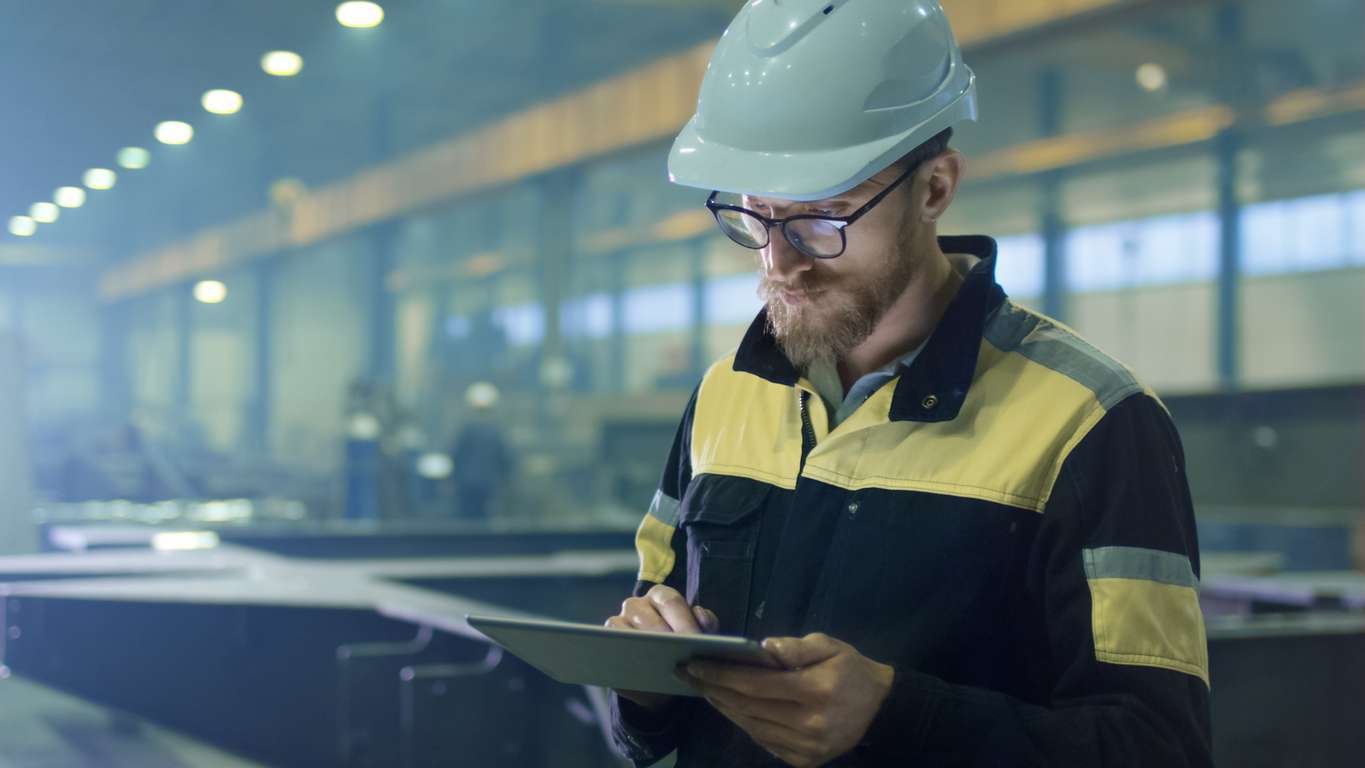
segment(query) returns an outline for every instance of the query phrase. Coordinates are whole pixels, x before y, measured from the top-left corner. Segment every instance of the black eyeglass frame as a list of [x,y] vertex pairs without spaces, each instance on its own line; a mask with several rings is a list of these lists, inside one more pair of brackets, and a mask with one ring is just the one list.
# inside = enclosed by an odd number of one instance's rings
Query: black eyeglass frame
[[[819,259],[833,259],[843,254],[847,246],[846,229],[867,213],[919,168],[919,164],[914,164],[882,190],[848,216],[838,217],[813,214],[803,214],[777,219],[770,218],[748,208],[714,202],[720,191],[713,191],[706,201],[706,206],[716,219],[718,225],[733,242],[743,247],[758,251],[771,243],[771,229],[780,224],[784,239],[804,255]],[[841,240],[841,247],[837,253],[830,255],[818,255],[807,251],[787,234],[787,226],[790,222],[810,219],[826,221],[836,224]],[[720,217],[720,211],[728,210],[751,216],[764,223],[766,240],[760,245],[748,245],[735,239]]]

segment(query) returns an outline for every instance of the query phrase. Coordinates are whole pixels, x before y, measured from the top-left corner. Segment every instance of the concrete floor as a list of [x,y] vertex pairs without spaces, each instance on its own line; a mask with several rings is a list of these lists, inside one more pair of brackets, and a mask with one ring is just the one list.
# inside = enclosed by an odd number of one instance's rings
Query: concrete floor
[[152,725],[18,677],[0,678],[0,768],[262,768],[259,764],[236,757],[166,729]]

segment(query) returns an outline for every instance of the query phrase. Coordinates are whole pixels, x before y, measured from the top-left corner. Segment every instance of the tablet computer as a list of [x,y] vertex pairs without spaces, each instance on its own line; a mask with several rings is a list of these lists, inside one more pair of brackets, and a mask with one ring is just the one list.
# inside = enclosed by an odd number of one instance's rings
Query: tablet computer
[[673,676],[677,667],[695,659],[717,660],[781,669],[781,664],[756,641],[739,637],[616,629],[602,626],[555,621],[467,615],[468,624],[507,650],[559,682],[683,696],[699,696],[697,692]]

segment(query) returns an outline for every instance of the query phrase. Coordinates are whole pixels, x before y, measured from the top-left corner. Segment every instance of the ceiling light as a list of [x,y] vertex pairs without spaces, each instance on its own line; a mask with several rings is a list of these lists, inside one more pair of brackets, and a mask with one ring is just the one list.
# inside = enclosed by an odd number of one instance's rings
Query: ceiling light
[[138,147],[125,147],[118,152],[117,161],[120,166],[126,169],[135,170],[144,168],[149,164],[150,158],[150,153],[145,149]]
[[86,171],[83,177],[83,184],[88,188],[94,190],[106,190],[110,189],[115,185],[117,178],[116,173],[110,169],[102,168],[93,168]]
[[384,19],[384,12],[381,6],[373,2],[354,0],[349,2],[344,2],[336,7],[336,17],[341,26],[360,29],[378,27]]
[[1138,67],[1136,74],[1136,81],[1143,90],[1150,92],[1154,92],[1164,89],[1168,82],[1167,73],[1164,67],[1155,63],[1146,63]]
[[85,190],[79,187],[69,186],[65,186],[57,189],[54,194],[54,202],[59,206],[66,208],[78,208],[82,206],[86,199],[86,195]]
[[288,51],[270,51],[261,58],[261,66],[267,74],[280,77],[290,77],[298,74],[303,66],[303,59],[296,53]]
[[31,236],[36,232],[37,224],[33,219],[27,216],[14,216],[9,221],[9,232],[13,235],[19,237],[27,237]]
[[54,223],[59,218],[60,210],[54,203],[48,202],[39,202],[31,206],[30,211],[30,216],[36,223],[49,224]]
[[179,551],[209,549],[217,547],[221,541],[219,535],[213,531],[164,531],[153,534],[151,541],[152,548],[158,551]]
[[201,303],[210,304],[222,303],[225,299],[227,294],[227,288],[223,282],[215,280],[199,281],[194,287],[193,294],[195,299]]
[[164,121],[157,125],[154,132],[155,138],[162,143],[170,145],[183,145],[188,143],[192,140],[194,131],[190,124],[180,121]]
[[213,89],[204,93],[201,99],[202,106],[207,111],[213,114],[224,115],[236,114],[241,109],[243,102],[242,96],[237,92],[225,89]]

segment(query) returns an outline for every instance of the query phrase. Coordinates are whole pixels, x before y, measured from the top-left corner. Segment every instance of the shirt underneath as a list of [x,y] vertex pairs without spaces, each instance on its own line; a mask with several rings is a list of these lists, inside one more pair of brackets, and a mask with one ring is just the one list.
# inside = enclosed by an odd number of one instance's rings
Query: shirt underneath
[[[830,416],[829,430],[833,430],[854,413],[859,407],[885,384],[898,376],[898,368],[903,366],[908,369],[930,340],[927,336],[920,345],[882,368],[862,376],[845,392],[836,362],[831,359],[821,359],[811,364],[806,372],[806,376],[824,403]],[[980,258],[967,254],[950,254],[948,257],[955,271],[964,276]]]

